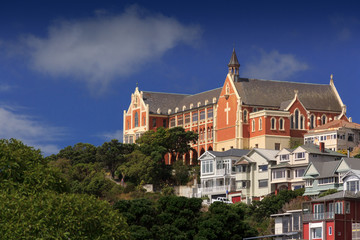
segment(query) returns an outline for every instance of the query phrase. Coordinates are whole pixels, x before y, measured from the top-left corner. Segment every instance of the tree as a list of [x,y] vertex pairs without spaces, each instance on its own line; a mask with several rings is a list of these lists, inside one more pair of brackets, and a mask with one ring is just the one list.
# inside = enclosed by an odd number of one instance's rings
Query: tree
[[137,140],[137,143],[140,144],[142,151],[146,154],[156,151],[160,153],[164,157],[165,153],[170,153],[171,155],[176,156],[184,154],[192,150],[190,143],[191,142],[195,143],[198,139],[198,135],[192,131],[186,131],[181,127],[175,127],[168,129],[160,128],[155,131],[152,130],[147,132]]
[[126,162],[119,166],[118,170],[122,173],[122,175],[128,177],[126,178],[137,185],[141,182],[158,184],[162,181],[169,178],[170,174],[169,168],[167,168],[162,160],[160,155],[156,155],[156,152],[150,156],[146,155],[139,150],[136,150],[126,156]]
[[61,150],[60,151],[57,155],[49,157],[51,158],[49,159],[55,159],[63,158],[71,160],[72,165],[74,165],[80,163],[92,163],[96,162],[96,153],[97,149],[94,145],[87,143],[78,143],[73,146],[69,146]]
[[74,194],[60,194],[50,191],[44,191],[31,195],[27,196],[22,193],[15,191],[11,193],[0,191],[0,234],[3,239],[101,239],[129,239],[129,234],[127,225],[125,219],[115,210],[113,210],[109,203],[88,195]]
[[0,181],[24,182],[25,173],[45,163],[45,161],[40,151],[26,145],[20,141],[15,139],[6,140],[8,139],[0,139]]
[[96,155],[97,160],[103,163],[107,168],[110,172],[113,178],[114,178],[114,174],[118,167],[120,165],[125,162],[126,159],[125,156],[133,151],[134,151],[136,145],[134,144],[124,144],[115,139],[114,139],[109,142],[105,142],[102,146],[98,147]]

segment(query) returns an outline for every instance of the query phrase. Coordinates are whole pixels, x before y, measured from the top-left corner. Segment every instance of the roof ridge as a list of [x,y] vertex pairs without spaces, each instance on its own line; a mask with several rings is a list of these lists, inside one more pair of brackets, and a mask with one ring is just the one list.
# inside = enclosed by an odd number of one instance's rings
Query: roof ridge
[[267,81],[276,82],[285,83],[283,82],[288,83],[294,83],[303,84],[316,85],[327,86],[331,86],[328,84],[313,83],[301,82],[290,81],[278,80],[269,80],[265,79],[251,78],[245,78],[244,76],[244,79],[252,80]]

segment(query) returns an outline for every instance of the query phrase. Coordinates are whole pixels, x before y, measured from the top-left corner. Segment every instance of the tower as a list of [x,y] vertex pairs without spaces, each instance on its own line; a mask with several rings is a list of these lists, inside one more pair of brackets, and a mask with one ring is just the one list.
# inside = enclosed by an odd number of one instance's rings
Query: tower
[[240,65],[237,58],[236,53],[234,48],[232,54],[230,61],[228,65],[229,73],[231,75],[234,77],[234,81],[236,81],[239,77],[239,69]]

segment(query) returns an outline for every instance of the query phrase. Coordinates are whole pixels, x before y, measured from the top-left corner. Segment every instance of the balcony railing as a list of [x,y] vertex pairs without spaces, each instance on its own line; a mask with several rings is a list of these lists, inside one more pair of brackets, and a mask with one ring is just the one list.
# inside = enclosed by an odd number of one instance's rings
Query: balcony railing
[[226,193],[226,191],[230,192],[235,190],[235,185],[225,185],[221,186],[205,187],[201,188],[200,186],[199,191],[200,192],[203,194],[216,193],[221,192]]
[[335,214],[333,213],[335,212],[324,212],[322,213],[314,213],[304,214],[303,217],[303,221],[307,221],[320,220],[333,219]]

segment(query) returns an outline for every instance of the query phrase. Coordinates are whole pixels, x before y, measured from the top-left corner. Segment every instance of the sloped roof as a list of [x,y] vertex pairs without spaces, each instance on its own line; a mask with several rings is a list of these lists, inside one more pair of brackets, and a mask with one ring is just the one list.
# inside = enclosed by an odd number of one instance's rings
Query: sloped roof
[[243,149],[230,149],[226,151],[207,151],[209,152],[215,156],[218,157],[225,157],[230,156],[241,157],[249,153],[250,151],[251,150]]
[[350,122],[343,120],[334,120],[322,125],[317,127],[309,131],[310,132],[316,132],[317,130],[321,130],[336,129],[344,127],[344,128],[355,129],[359,129],[360,131],[360,124],[352,122]]
[[344,156],[343,160],[350,168],[351,169],[356,170],[360,170],[360,159],[358,158],[345,158]]
[[238,92],[244,104],[249,105],[272,107],[280,108],[280,106],[284,107],[285,104],[295,96],[294,90],[298,90],[298,97],[307,110],[324,110],[338,112],[342,112],[341,106],[337,98],[330,85],[290,82],[280,81],[264,80],[244,78],[239,78],[235,85]]
[[321,178],[332,177],[336,175],[334,173],[339,163],[339,161],[331,161],[329,162],[325,162],[327,163],[321,162],[314,162],[312,163],[315,168],[316,168],[320,175],[315,178]]
[[276,161],[276,156],[279,151],[280,150],[273,150],[257,148],[254,148],[253,150],[264,156],[268,160],[272,161]]
[[310,202],[317,202],[331,200],[337,199],[350,198],[358,198],[360,197],[360,193],[359,191],[356,195],[354,192],[348,191],[341,191],[339,192],[315,199]]
[[213,104],[213,98],[215,97],[217,102],[222,88],[218,88],[196,94],[191,95],[189,94],[177,94],[169,93],[149,92],[143,91],[143,97],[145,104],[149,104],[149,110],[150,114],[157,114],[158,107],[160,110],[160,114],[168,115],[168,109],[172,109],[172,115],[175,111],[176,106],[179,108],[178,112],[182,112],[183,106],[186,106],[186,110],[190,110],[190,104],[193,104],[193,108],[197,108],[197,103],[201,101],[201,106],[205,106],[205,100],[208,100],[210,102],[207,104]]
[[314,154],[323,155],[336,156],[340,157],[344,157],[345,155],[329,149],[325,148],[323,153],[321,150],[320,152],[319,146],[311,143],[308,143],[300,146],[308,152]]
[[272,169],[281,168],[290,168],[305,167],[309,165],[307,163],[301,164],[293,164],[285,163],[281,163],[273,166],[271,166]]
[[168,114],[168,109],[175,109],[175,108],[179,102],[189,95],[185,94],[162,93],[156,92],[147,92],[143,91],[143,99],[145,103],[145,104],[149,104],[149,110],[150,114],[153,113],[151,114],[157,113],[157,109],[160,108],[161,112],[161,114]]

